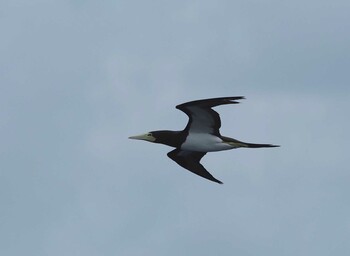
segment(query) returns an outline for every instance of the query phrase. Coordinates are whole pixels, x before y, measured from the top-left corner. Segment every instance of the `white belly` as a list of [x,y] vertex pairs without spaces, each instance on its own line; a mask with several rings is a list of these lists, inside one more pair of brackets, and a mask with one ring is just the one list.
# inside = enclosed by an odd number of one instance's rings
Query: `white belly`
[[192,151],[205,152],[210,152],[226,150],[234,148],[234,147],[228,144],[223,142],[220,138],[210,134],[204,133],[191,133],[186,139],[184,143],[182,144],[181,149],[184,150]]

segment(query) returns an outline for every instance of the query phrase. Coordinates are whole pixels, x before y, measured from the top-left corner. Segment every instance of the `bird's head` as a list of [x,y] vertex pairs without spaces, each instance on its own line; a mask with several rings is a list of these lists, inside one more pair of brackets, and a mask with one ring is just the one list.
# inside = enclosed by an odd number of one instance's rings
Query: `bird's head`
[[164,144],[170,146],[175,147],[179,146],[182,142],[182,136],[183,136],[181,132],[175,131],[162,130],[160,131],[153,131],[145,133],[145,134],[134,136],[129,137],[129,139],[144,140],[150,142]]

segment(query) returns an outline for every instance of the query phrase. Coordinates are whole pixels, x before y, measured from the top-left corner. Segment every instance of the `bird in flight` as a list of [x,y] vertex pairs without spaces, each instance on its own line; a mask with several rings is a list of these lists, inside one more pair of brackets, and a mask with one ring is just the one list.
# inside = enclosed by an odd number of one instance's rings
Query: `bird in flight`
[[225,97],[206,99],[187,102],[176,106],[176,108],[184,112],[190,118],[184,130],[180,131],[172,131],[166,130],[152,131],[142,135],[128,137],[131,139],[142,140],[163,144],[176,148],[167,154],[171,159],[184,168],[206,179],[222,184],[222,182],[211,175],[200,162],[202,158],[207,152],[211,152],[241,148],[262,148],[279,147],[279,145],[246,143],[229,137],[222,136],[219,130],[221,126],[221,122],[219,114],[211,108],[221,105],[232,104],[238,104],[238,100],[245,99],[241,96],[235,97]]

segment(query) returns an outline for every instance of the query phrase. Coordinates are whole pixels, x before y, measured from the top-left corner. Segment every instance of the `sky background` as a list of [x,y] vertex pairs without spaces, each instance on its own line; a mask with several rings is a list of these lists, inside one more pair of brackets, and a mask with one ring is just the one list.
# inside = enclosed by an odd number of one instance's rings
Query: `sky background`
[[[301,0],[287,1],[268,0],[134,1],[0,0],[0,254],[36,256],[159,255],[244,255],[292,256],[297,255],[348,255],[350,251],[350,181],[349,158],[350,62],[350,1]],[[247,98],[242,104],[218,107],[222,120],[221,134],[248,142],[280,144],[280,149],[243,149],[207,154],[202,162],[213,175],[225,184],[219,185],[201,178],[183,169],[165,155],[172,149],[165,146],[129,140],[128,136],[159,129],[181,130],[186,126],[187,116],[173,107],[179,103],[204,98],[241,95]]]

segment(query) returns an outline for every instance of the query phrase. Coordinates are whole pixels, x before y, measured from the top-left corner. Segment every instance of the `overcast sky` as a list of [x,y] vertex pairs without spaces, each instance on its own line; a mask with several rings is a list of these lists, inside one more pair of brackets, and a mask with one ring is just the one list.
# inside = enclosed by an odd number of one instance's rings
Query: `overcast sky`
[[[303,255],[348,255],[350,251],[350,179],[349,158],[350,62],[350,1],[301,0],[287,1],[267,0],[207,1],[133,1],[1,0],[0,8],[0,254],[37,256],[158,255],[178,256],[183,255],[250,255],[288,256]],[[222,120],[221,134],[248,142],[280,144],[281,148],[263,149],[240,149],[208,154],[202,161],[209,171],[225,185],[219,185],[201,178],[183,169],[165,155],[172,149],[165,146],[129,140],[128,136],[159,129],[182,130],[188,117],[174,108],[177,104],[192,100],[219,96],[247,96],[242,104],[218,107]]]

